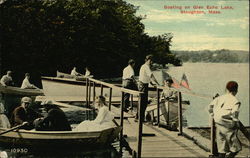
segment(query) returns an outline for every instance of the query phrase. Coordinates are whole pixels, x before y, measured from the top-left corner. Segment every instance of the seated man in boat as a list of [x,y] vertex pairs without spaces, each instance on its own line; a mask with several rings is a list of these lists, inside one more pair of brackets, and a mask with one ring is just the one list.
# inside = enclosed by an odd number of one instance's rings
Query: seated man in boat
[[11,76],[12,74],[12,72],[11,71],[7,71],[7,74],[3,76],[2,77],[0,81],[0,83],[4,86],[14,86],[14,83]]
[[88,67],[85,67],[85,75],[83,76],[88,77],[93,77],[93,75],[91,75],[91,73]]
[[81,76],[81,74],[76,71],[76,67],[74,67],[71,72],[71,75],[74,76]]
[[28,97],[23,97],[21,100],[21,105],[15,108],[11,116],[10,122],[12,127],[23,124],[24,122],[28,122],[29,123],[25,126],[21,128],[23,129],[30,130],[34,128],[33,123],[34,120],[40,117],[42,117],[42,115],[33,110],[30,106],[32,99]]
[[101,96],[96,97],[95,106],[97,106],[98,112],[98,114],[95,120],[91,121],[87,120],[80,123],[73,131],[99,131],[113,127],[115,127],[115,126],[113,122],[114,116],[112,112],[110,112],[107,106],[105,99],[105,97]]
[[176,101],[178,96],[177,97],[177,92],[173,87],[172,89],[173,80],[170,78],[166,78],[168,79],[164,80],[164,88],[161,95],[161,100],[174,101]]
[[47,113],[47,115],[43,118],[39,118],[34,121],[35,129],[38,131],[71,131],[71,128],[66,116],[64,112],[57,106],[52,103],[52,101],[46,101],[42,103]]
[[6,115],[5,114],[5,108],[2,102],[2,93],[0,93],[0,128],[10,128],[10,123]]
[[30,74],[29,73],[25,73],[25,77],[22,83],[21,88],[24,89],[39,89],[39,88],[29,82],[30,76]]

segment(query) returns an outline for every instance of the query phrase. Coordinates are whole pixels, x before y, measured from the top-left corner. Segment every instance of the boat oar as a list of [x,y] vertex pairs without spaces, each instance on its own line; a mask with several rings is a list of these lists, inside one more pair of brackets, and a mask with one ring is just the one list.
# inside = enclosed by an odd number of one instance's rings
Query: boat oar
[[1,132],[0,135],[2,135],[9,132],[13,131],[22,127],[23,127],[29,123],[27,122],[22,123],[24,124],[18,125],[8,130]]

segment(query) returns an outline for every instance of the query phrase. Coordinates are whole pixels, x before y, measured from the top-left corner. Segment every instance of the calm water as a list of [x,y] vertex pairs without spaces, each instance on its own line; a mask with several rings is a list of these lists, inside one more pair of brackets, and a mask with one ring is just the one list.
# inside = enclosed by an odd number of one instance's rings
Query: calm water
[[[241,101],[240,119],[244,125],[249,125],[249,64],[235,63],[234,64],[230,63],[227,64],[223,63],[184,63],[183,67],[176,67],[170,68],[167,72],[173,76],[178,80],[180,80],[184,72],[188,79],[191,91],[196,93],[210,96],[214,96],[218,92],[221,96],[225,91],[225,86],[228,81],[233,80],[238,82],[239,86],[239,91],[236,97]],[[188,122],[188,126],[198,127],[201,126],[208,126],[209,120],[208,114],[206,110],[206,106],[210,103],[212,99],[205,99],[197,97],[187,95],[183,94],[184,99],[190,100],[191,104],[189,108],[185,113]]]

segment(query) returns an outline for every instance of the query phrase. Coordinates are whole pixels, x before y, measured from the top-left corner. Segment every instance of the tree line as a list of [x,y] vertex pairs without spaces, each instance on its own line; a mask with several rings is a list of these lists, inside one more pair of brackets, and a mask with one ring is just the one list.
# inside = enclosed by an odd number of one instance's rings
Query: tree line
[[73,67],[77,67],[79,72],[84,72],[84,67],[88,66],[96,78],[118,77],[122,75],[122,69],[127,65],[127,61],[131,58],[135,59],[136,63],[136,73],[138,73],[139,66],[143,63],[146,55],[153,54],[157,63],[164,65],[170,63],[176,65],[181,65],[181,60],[176,57],[170,50],[172,35],[171,33],[167,33],[157,36],[150,36],[144,32],[145,27],[141,21],[145,17],[141,16],[136,16],[137,7],[122,0],[110,0],[106,1],[92,0],[29,0],[5,0],[0,6],[0,47],[1,51],[0,62],[1,73],[2,75],[8,70],[14,70],[14,77],[20,83],[25,72],[29,72],[34,81],[40,81],[40,76],[55,76],[56,70],[69,73]]
[[224,49],[220,49],[222,50],[218,50],[210,51],[212,50],[193,51],[171,51],[180,59],[184,62],[203,62],[222,63],[248,63],[249,61],[249,52],[247,51],[240,51]]

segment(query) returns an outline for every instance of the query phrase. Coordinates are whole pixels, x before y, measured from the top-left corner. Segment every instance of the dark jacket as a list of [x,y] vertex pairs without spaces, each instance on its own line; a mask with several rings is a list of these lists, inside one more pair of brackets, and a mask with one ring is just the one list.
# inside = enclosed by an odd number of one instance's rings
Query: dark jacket
[[54,107],[50,109],[49,108],[47,116],[45,118],[38,120],[34,122],[35,126],[35,129],[38,131],[71,131],[71,128],[69,123],[65,114],[61,109],[57,107]]
[[17,106],[19,107],[15,108],[11,116],[10,123],[11,121],[11,125],[12,127],[22,124],[24,122],[28,122],[28,125],[25,126],[21,129],[25,129],[29,130],[33,128],[34,128],[33,123],[33,121],[37,118],[42,116],[33,110],[29,108],[28,107],[26,111],[22,106]]

